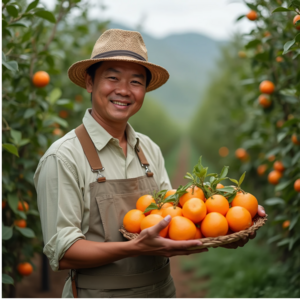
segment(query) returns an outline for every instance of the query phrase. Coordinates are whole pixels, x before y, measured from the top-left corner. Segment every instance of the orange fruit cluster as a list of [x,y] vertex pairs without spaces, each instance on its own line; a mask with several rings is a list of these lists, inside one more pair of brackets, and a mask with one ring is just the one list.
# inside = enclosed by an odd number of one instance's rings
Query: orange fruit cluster
[[273,169],[275,169],[269,173],[268,176],[268,182],[274,185],[276,185],[280,182],[279,181],[283,175],[285,168],[282,162],[280,161],[275,161],[273,165]]
[[[127,212],[123,220],[124,228],[128,231],[134,233],[139,233],[143,230],[158,224],[161,220],[169,214],[172,218],[168,226],[160,232],[160,236],[174,240],[183,240],[198,239],[204,237],[215,237],[227,235],[231,232],[237,232],[249,228],[253,223],[252,219],[257,214],[258,206],[258,201],[254,196],[248,193],[240,192],[237,193],[231,204],[228,201],[224,196],[216,194],[206,200],[202,189],[196,187],[192,188],[188,188],[186,193],[179,198],[178,207],[168,203],[164,204],[160,209],[154,209],[147,213],[144,213],[145,209],[152,203],[156,203],[151,195],[145,195],[139,198],[136,203],[136,208]],[[173,195],[176,190],[170,190],[167,195]],[[220,184],[218,188],[225,187]]]

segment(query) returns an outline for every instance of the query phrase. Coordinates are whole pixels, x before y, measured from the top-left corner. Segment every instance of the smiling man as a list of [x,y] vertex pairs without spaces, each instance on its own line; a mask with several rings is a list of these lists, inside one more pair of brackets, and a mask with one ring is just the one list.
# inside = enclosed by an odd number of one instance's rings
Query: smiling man
[[83,119],[83,124],[68,133],[52,145],[41,159],[34,177],[45,245],[44,252],[49,259],[52,269],[56,271],[66,269],[71,270],[63,291],[63,297],[106,298],[116,297],[121,298],[162,298],[175,297],[175,287],[171,276],[168,257],[203,252],[208,250],[186,250],[202,244],[199,240],[175,241],[159,237],[159,232],[169,224],[171,218],[168,216],[154,227],[143,230],[138,238],[127,242],[119,232],[125,213],[135,208],[135,203],[140,196],[171,187],[160,148],[145,135],[135,132],[128,122],[129,118],[140,110],[146,93],[161,86],[168,80],[169,74],[164,68],[148,62],[146,47],[140,34],[136,32],[113,29],[103,33],[95,44],[91,58],[74,64],[69,68],[69,77],[76,84],[86,89],[92,96],[92,109],[87,110]]

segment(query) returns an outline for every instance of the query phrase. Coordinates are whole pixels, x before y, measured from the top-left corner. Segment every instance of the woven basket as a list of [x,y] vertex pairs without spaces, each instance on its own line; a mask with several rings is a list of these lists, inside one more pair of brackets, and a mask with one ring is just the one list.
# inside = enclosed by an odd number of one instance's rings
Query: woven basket
[[[224,236],[222,236],[211,238],[205,238],[199,239],[203,244],[203,245],[189,249],[190,250],[195,249],[199,249],[211,247],[216,247],[225,245],[240,240],[240,239],[249,237],[250,233],[252,233],[256,231],[261,227],[264,225],[267,220],[267,215],[264,217],[259,217],[257,214],[253,219],[254,224],[250,227],[248,229],[244,230]],[[140,235],[136,233],[131,233],[125,230],[126,229],[122,226],[123,227],[119,230],[127,240],[132,240],[138,237]]]

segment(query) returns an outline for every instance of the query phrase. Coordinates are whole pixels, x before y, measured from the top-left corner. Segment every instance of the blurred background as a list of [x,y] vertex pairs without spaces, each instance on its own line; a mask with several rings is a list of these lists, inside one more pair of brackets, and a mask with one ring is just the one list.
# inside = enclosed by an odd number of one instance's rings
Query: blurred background
[[[2,297],[59,298],[68,272],[53,272],[42,253],[43,243],[33,181],[33,175],[39,160],[53,142],[80,124],[85,111],[90,105],[90,95],[68,79],[67,72],[72,63],[90,57],[95,42],[104,30],[111,28],[141,31],[147,47],[149,61],[165,67],[170,73],[170,80],[158,90],[148,93],[142,109],[129,120],[134,129],[147,135],[161,147],[167,170],[174,189],[188,181],[183,178],[186,172],[191,172],[201,155],[210,172],[219,172],[224,165],[230,166],[229,173],[230,178],[238,178],[246,171],[243,189],[255,195],[267,212],[269,221],[245,247],[232,250],[218,248],[202,254],[172,258],[172,273],[177,289],[177,297],[187,298],[200,297],[258,297],[287,298],[300,296],[300,183],[295,183],[300,177],[300,26],[297,16],[300,12],[300,2],[275,0],[230,1],[226,0],[146,1],[130,0],[100,1],[70,0],[18,1],[2,0],[2,7],[2,150]],[[44,87],[37,88],[31,81],[36,71],[46,71],[51,81]],[[259,85],[265,80],[269,81],[265,89]],[[43,78],[38,78],[42,85]]]

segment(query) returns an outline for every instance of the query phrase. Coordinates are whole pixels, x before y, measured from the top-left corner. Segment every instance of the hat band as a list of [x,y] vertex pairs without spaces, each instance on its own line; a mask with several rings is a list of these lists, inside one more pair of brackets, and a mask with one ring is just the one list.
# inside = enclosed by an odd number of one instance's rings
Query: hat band
[[118,56],[128,56],[139,60],[146,61],[146,59],[142,56],[134,52],[126,50],[112,50],[114,51],[110,51],[102,53],[101,53],[93,57],[92,59],[100,58],[104,58]]

